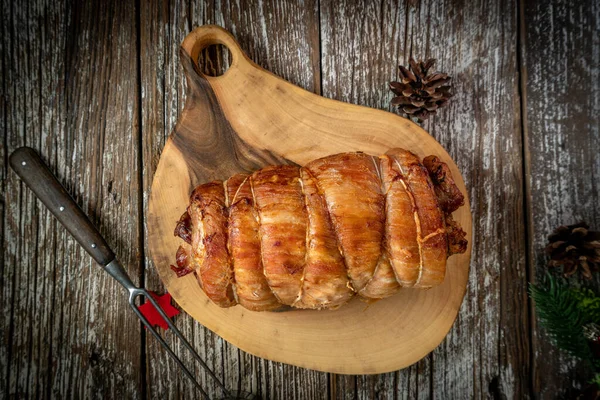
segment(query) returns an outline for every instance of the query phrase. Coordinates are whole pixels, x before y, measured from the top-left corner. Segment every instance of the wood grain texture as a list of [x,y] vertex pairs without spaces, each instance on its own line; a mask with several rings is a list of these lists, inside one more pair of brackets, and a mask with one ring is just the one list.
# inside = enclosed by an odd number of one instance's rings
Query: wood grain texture
[[[529,240],[530,269],[532,278],[541,277],[545,270],[546,260],[543,250],[547,242],[547,237],[557,226],[585,220],[596,230],[600,229],[600,196],[599,191],[600,161],[596,153],[600,143],[600,5],[594,1],[571,2],[567,1],[529,1],[524,3],[521,14],[523,34],[521,47],[523,63],[523,90],[526,95],[525,109],[527,117],[525,121],[528,198]],[[551,344],[545,332],[536,325],[532,337],[534,367],[532,388],[542,398],[567,397],[574,382],[579,386],[592,377],[584,366],[558,350]]]
[[[464,303],[462,312],[445,344],[433,353],[433,393],[486,393],[490,397],[523,398],[530,394],[529,319],[527,304],[527,273],[525,261],[525,224],[523,212],[523,171],[518,82],[517,55],[517,13],[512,1],[489,2],[481,1],[464,6],[466,12],[453,14],[452,10],[462,5],[431,2],[427,10],[421,11],[413,26],[412,53],[439,58],[438,68],[452,73],[457,95],[447,110],[425,127],[448,148],[450,152],[462,162],[461,166],[471,184],[471,197],[478,206],[474,211],[474,237],[480,238],[474,250],[468,297],[472,301]],[[431,26],[430,31],[418,28],[424,25]],[[477,365],[475,372],[466,365]],[[442,38],[452,36],[450,43]]]
[[[135,11],[129,3],[103,3],[101,7],[75,4],[33,2],[25,5],[3,4],[3,41],[8,51],[4,53],[3,91],[10,99],[3,105],[6,111],[5,152],[25,144],[36,148],[103,233],[133,276],[138,275],[140,264],[138,248],[140,208],[137,200],[138,186],[136,171],[138,153],[135,100],[137,96],[135,58],[135,26],[120,23]],[[72,397],[81,398],[140,397],[140,368],[139,323],[125,314],[128,310],[123,291],[87,256],[12,173],[6,172],[4,225],[8,231],[4,237],[5,259],[9,269],[3,274],[6,284],[2,286],[2,304],[11,321],[3,321],[3,348],[9,351],[2,363],[2,390],[8,397],[27,398]]]
[[495,237],[502,240],[476,240],[467,297],[457,321],[446,340],[427,360],[387,378],[383,385],[380,377],[367,377],[357,380],[344,377],[336,379],[340,392],[353,391],[358,398],[369,398],[381,387],[392,386],[399,396],[425,398],[443,395],[452,398],[485,394],[518,398],[528,393],[528,322],[522,193],[516,42],[516,12],[511,2],[470,2],[420,1],[414,6],[389,2],[333,2],[321,1],[321,16],[323,51],[323,95],[350,102],[381,108],[389,108],[390,94],[383,85],[397,78],[397,63],[406,65],[409,57],[438,59],[437,68],[454,76],[455,96],[447,107],[423,126],[440,141],[458,163],[470,189],[474,215],[474,238]]

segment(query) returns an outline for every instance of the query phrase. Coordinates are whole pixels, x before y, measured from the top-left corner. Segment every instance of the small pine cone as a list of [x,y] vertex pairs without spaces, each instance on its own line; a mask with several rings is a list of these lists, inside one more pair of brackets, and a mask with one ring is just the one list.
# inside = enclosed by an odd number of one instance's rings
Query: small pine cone
[[437,60],[431,59],[417,62],[411,57],[409,61],[410,65],[410,69],[403,66],[399,66],[399,70],[400,82],[390,82],[390,88],[396,96],[392,99],[391,103],[409,116],[415,116],[421,121],[426,119],[431,115],[436,113],[437,109],[444,106],[453,95],[450,93],[451,87],[449,83],[451,79],[447,74],[437,72],[429,73],[429,71],[434,65]]
[[548,266],[555,267],[563,266],[563,272],[565,276],[571,276],[579,270],[585,279],[592,279],[592,272],[598,271],[600,264],[600,232],[590,231],[588,224],[581,222],[576,224],[567,226],[561,226],[554,231],[548,238],[549,242],[545,249],[551,259]]

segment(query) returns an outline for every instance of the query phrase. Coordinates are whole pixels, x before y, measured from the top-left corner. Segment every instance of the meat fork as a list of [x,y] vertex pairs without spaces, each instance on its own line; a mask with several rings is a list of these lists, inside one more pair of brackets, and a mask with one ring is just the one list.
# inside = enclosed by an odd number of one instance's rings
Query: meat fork
[[240,392],[230,392],[213,372],[176,327],[157,302],[146,289],[137,287],[116,258],[114,253],[101,235],[85,214],[51,172],[37,153],[32,148],[22,147],[15,150],[10,157],[10,165],[22,180],[26,184],[97,263],[127,290],[129,305],[140,320],[192,381],[204,398],[210,398],[206,392],[191,372],[169,346],[163,338],[148,321],[135,304],[135,300],[139,297],[148,301],[157,309],[172,331],[182,342],[187,350],[191,352],[194,358],[218,385],[222,391],[225,399],[255,399],[251,394]]

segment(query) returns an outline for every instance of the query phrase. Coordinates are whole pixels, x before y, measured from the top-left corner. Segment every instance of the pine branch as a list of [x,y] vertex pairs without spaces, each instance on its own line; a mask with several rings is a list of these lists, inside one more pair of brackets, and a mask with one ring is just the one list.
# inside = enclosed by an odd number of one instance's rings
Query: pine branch
[[587,323],[592,322],[598,323],[600,320],[600,296],[598,296],[591,289],[585,288],[579,289],[571,289],[573,296],[577,299],[578,303],[578,307],[581,311]]
[[582,329],[586,319],[578,306],[579,302],[577,298],[567,286],[558,282],[550,275],[548,275],[549,284],[545,286],[535,285],[530,285],[530,296],[535,301],[537,313],[541,324],[557,346],[574,356],[594,364],[593,356]]

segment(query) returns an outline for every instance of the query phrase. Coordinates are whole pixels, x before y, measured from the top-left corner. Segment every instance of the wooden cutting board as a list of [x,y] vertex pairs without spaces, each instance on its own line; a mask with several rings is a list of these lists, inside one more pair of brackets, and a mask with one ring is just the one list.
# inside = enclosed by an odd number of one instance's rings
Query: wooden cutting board
[[[416,124],[391,113],[323,98],[291,84],[256,65],[246,56],[230,33],[217,26],[201,26],[188,35],[182,44],[181,58],[188,85],[185,107],[162,153],[152,186],[148,214],[148,230],[151,255],[163,282],[178,304],[197,321],[244,351],[268,359],[322,371],[346,374],[377,374],[401,369],[418,361],[441,343],[455,320],[466,290],[471,249],[471,218],[469,201],[453,215],[466,231],[469,246],[465,254],[452,256],[448,261],[447,275],[443,284],[428,291],[405,289],[393,297],[368,305],[357,299],[335,311],[251,312],[238,306],[223,310],[211,303],[191,275],[179,278],[169,269],[181,240],[172,235],[176,222],[185,209],[192,189],[198,184],[217,179],[223,180],[238,172],[250,172],[270,164],[295,163],[302,165],[314,159],[341,152],[358,151],[379,155],[394,147],[403,147],[423,157],[434,153],[448,164],[463,194],[467,195],[463,179],[454,162],[438,142]],[[200,51],[212,44],[222,44],[230,50],[232,57],[230,68],[219,77],[204,76],[196,64]]]

